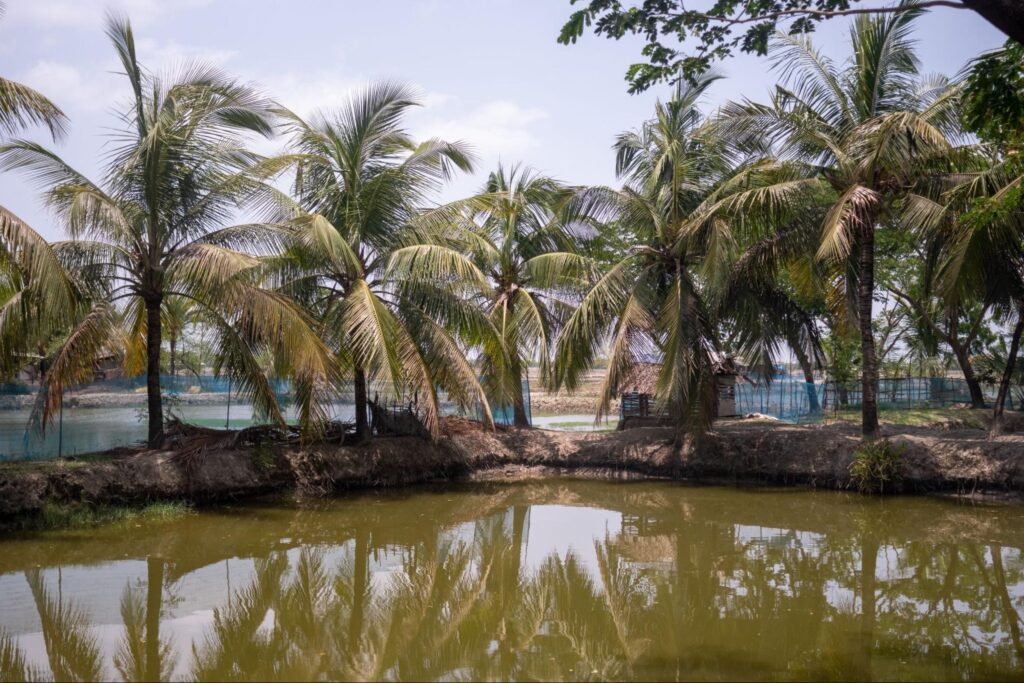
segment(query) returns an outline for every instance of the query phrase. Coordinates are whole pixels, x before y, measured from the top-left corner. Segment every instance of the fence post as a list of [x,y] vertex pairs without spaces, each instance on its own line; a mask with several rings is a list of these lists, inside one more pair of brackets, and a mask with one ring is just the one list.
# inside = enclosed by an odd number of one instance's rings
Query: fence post
[[232,378],[229,373],[228,383],[227,400],[227,405],[225,425],[225,429],[229,429],[230,418],[231,396],[232,382]]
[[58,458],[62,458],[63,448],[63,392],[61,392],[61,401],[59,413],[59,426],[58,449]]

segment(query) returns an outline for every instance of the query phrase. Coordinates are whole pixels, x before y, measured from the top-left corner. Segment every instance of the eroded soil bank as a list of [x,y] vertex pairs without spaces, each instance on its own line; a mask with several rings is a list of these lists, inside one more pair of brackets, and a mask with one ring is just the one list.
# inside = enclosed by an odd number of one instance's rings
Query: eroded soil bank
[[[674,448],[670,429],[650,428],[608,433],[582,433],[511,429],[487,433],[474,423],[454,418],[447,423],[444,436],[436,444],[416,438],[379,438],[364,446],[323,445],[304,447],[265,443],[254,446],[230,446],[228,434],[221,443],[209,439],[185,458],[180,451],[116,451],[102,457],[77,460],[6,464],[0,467],[0,528],[49,504],[94,504],[131,505],[158,500],[187,500],[202,503],[292,488],[308,495],[326,495],[351,488],[399,486],[428,481],[468,479],[516,479],[563,474],[592,477],[666,477],[723,482],[799,485],[840,489],[849,487],[849,467],[860,433],[853,425],[796,426],[750,420],[722,422],[696,447]],[[904,449],[902,492],[1004,493],[1024,497],[1024,435],[1010,434],[990,441],[983,430],[888,427],[885,436]]]

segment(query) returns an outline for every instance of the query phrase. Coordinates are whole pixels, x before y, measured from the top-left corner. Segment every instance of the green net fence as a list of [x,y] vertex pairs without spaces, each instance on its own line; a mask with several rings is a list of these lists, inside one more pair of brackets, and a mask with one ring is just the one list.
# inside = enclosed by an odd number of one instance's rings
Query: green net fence
[[[147,433],[145,377],[102,379],[66,391],[62,409],[45,430],[31,420],[38,387],[23,383],[0,384],[0,460],[40,459],[87,454],[122,446],[136,445],[144,440]],[[192,424],[211,427],[238,428],[266,422],[238,392],[229,378],[210,375],[165,377],[161,378],[165,413]],[[270,380],[271,386],[289,418],[296,417],[290,401],[290,386],[286,380]],[[352,416],[352,408],[340,402],[331,409],[338,420]]]
[[[786,377],[772,379],[770,383],[745,381],[736,384],[736,408],[739,415],[764,414],[788,422],[816,422],[831,412],[859,409],[862,403],[862,387],[860,381],[811,383]],[[957,378],[930,377],[881,378],[876,398],[880,407],[890,409],[907,409],[938,408],[971,403],[971,396],[967,381]],[[1024,410],[1024,387],[1012,386],[1005,406],[1007,410]],[[981,388],[986,402],[989,406],[996,400],[998,385],[982,383]]]

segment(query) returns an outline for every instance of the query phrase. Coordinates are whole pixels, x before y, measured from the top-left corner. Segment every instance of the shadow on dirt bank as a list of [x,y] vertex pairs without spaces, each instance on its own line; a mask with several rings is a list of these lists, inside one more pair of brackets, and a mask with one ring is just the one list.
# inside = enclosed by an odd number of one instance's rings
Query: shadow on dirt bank
[[[363,446],[289,444],[266,438],[238,439],[236,432],[205,434],[202,442],[179,442],[175,450],[120,450],[82,460],[6,464],[0,467],[0,527],[18,517],[38,512],[47,504],[97,504],[132,505],[158,500],[187,500],[203,503],[293,488],[303,495],[325,495],[352,488],[395,487],[422,482],[473,479],[510,480],[558,475],[609,478],[664,477],[741,483],[786,484],[840,489],[850,487],[849,466],[860,439],[858,427],[848,424],[798,426],[754,420],[723,421],[697,445],[674,448],[671,429],[649,428],[620,432],[584,433],[522,429],[484,430],[478,423],[451,417],[437,443],[414,437],[378,438]],[[1024,495],[1024,436],[1012,434],[989,440],[981,429],[888,426],[885,436],[904,450],[901,492],[1007,492]]]

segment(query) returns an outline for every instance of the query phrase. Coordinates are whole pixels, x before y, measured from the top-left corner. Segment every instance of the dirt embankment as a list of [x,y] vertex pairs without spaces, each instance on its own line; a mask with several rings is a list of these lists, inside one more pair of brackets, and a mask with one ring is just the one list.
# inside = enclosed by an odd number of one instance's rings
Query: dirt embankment
[[[694,480],[807,485],[825,488],[846,488],[849,484],[849,466],[860,437],[854,425],[792,426],[751,420],[723,422],[697,446],[676,450],[670,429],[650,428],[608,433],[580,433],[511,429],[490,433],[465,420],[451,419],[444,437],[436,444],[415,438],[380,438],[364,446],[322,445],[308,448],[270,444],[234,447],[213,445],[187,458],[170,451],[122,451],[105,458],[71,461],[8,464],[0,467],[0,521],[35,512],[50,503],[134,504],[162,499],[184,499],[203,502],[293,488],[309,494],[325,494],[356,487],[391,487],[429,481],[464,479],[516,479],[557,474],[626,478],[641,476],[675,477]],[[892,427],[886,436],[904,448],[902,490],[908,492],[1008,492],[1024,496],[1024,436],[1013,434],[989,441],[984,431],[902,427],[897,434]]]

